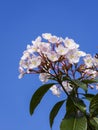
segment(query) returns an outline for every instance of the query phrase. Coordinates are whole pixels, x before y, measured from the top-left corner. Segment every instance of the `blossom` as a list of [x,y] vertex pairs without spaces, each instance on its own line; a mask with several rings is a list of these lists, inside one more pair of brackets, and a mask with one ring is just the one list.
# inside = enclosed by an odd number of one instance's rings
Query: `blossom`
[[[79,51],[79,46],[73,39],[69,39],[68,37],[64,39],[62,37],[58,37],[49,33],[43,33],[41,38],[39,35],[35,40],[33,40],[31,45],[28,44],[26,50],[24,51],[19,63],[19,74],[20,72],[19,78],[21,78],[25,75],[24,74],[36,73],[40,75],[39,76],[40,81],[44,82],[48,82],[51,76],[52,77],[54,81],[56,79],[57,82],[58,80],[59,75],[62,80],[65,74],[74,79],[75,78],[78,76],[78,73],[83,79],[88,78],[94,78],[98,77],[97,66],[98,68],[98,60],[96,57],[92,57],[90,54],[86,54],[86,53],[80,50]],[[61,81],[65,89],[68,93],[72,90],[72,88],[69,82],[65,81]],[[55,95],[60,95],[60,87],[59,87],[55,85],[51,89]],[[83,60],[82,64],[78,62],[82,59],[84,59]],[[45,39],[46,40],[48,41],[45,42]],[[76,65],[77,63],[77,67]]]
[[87,68],[88,66],[88,68],[93,66],[93,59],[91,55],[89,54],[87,54],[85,58],[84,56],[84,62],[86,66]]
[[55,43],[60,42],[62,38],[59,39],[57,36],[54,36],[50,33],[44,33],[43,32],[42,37],[47,40],[51,43]]
[[51,52],[51,47],[49,43],[43,42],[42,41],[40,45],[39,46],[39,50],[41,51],[38,51],[44,54],[47,54],[50,50]]
[[97,67],[98,67],[98,58],[94,57],[93,60],[94,65]]
[[85,74],[92,77],[93,78],[95,78],[97,75],[97,71],[90,69],[86,69],[84,72]]
[[21,67],[19,67],[19,71],[20,73],[18,77],[20,79],[23,77],[25,72],[23,68]]
[[49,79],[50,75],[46,73],[40,73],[39,77],[40,81],[45,82],[47,82]]
[[86,56],[86,53],[82,51],[78,51],[76,52],[79,57],[83,57]]
[[23,53],[23,57],[22,55],[21,60],[27,60],[25,59],[29,58],[30,54],[26,51],[24,51]]
[[55,95],[59,97],[61,93],[59,87],[55,85],[54,85],[49,89],[52,91],[53,95]]
[[43,33],[42,36],[44,39],[48,40],[52,37],[51,33]]
[[69,63],[74,64],[74,63],[78,63],[80,58],[80,55],[78,55],[78,50],[76,49],[72,49],[74,50],[71,50],[67,53],[66,58],[68,59]]
[[61,37],[59,37],[58,43],[63,43],[64,39]]
[[27,61],[21,59],[19,63],[19,71],[21,67],[22,68],[27,69],[28,68],[28,64]]
[[32,46],[31,45],[27,45],[27,52],[32,54],[34,52]]
[[29,61],[29,69],[37,68],[41,63],[41,59],[39,55],[38,57],[36,56],[34,57],[31,58],[33,59],[29,59],[28,63]]
[[58,43],[59,39],[57,36],[51,36],[49,40],[49,42],[54,43]]
[[75,43],[73,39],[69,39],[68,36],[66,39],[65,37],[64,43],[67,48],[72,49],[76,49],[80,46],[79,45]]
[[62,84],[64,87],[64,88],[68,93],[72,91],[72,87],[69,85],[71,84],[66,81],[63,81]]
[[39,47],[41,43],[42,38],[39,36],[34,40],[36,41],[32,41],[33,46],[31,46],[32,51],[35,52],[39,52]]
[[51,52],[47,53],[47,57],[48,57],[50,61],[54,62],[58,60],[59,56],[55,51],[49,51]]
[[31,45],[27,45],[27,52],[31,54],[33,54],[33,53],[38,51],[38,44],[33,45],[29,46]]
[[73,49],[69,51],[66,56],[69,61],[69,63],[74,64],[74,63],[78,63],[80,59],[80,57],[83,57],[87,54],[85,52],[81,51],[80,51],[77,49]]
[[34,40],[36,41],[32,41],[33,46],[34,45],[41,42],[42,38],[39,36]]
[[59,44],[61,45],[57,45],[59,46],[55,48],[55,49],[57,53],[57,54],[62,55],[63,55],[67,54],[68,50],[68,48],[65,48],[63,45]]

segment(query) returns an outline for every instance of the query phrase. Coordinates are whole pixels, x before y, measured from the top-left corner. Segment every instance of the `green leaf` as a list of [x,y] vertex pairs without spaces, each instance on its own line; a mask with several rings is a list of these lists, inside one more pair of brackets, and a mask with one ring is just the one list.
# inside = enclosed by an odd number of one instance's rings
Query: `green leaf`
[[75,106],[77,106],[80,111],[84,113],[86,113],[86,106],[83,101],[84,100],[78,99],[80,98],[76,98],[72,101],[74,101]]
[[97,117],[93,117],[95,118],[90,119],[90,124],[91,122],[92,126],[94,126],[96,130],[98,130],[98,118]]
[[66,118],[62,121],[60,126],[60,130],[87,130],[87,121],[86,117],[69,117],[71,118]]
[[[66,113],[64,121],[66,123],[63,123],[63,126],[61,122],[61,129],[59,130],[88,130],[86,129],[87,127],[87,122],[85,116],[84,118],[84,113],[86,113],[86,107],[84,103],[81,99],[74,97],[69,97],[66,103]],[[82,126],[83,124],[81,123],[84,119],[85,121],[84,120],[84,126]],[[78,125],[79,123],[79,127]]]
[[98,94],[97,94],[92,98],[89,109],[90,113],[90,116],[97,116],[98,114]]
[[69,96],[66,103],[66,115],[64,116],[68,117],[72,116],[76,110],[76,106],[74,105],[73,101]]
[[33,95],[30,102],[30,114],[32,115],[35,109],[38,105],[45,94],[49,89],[53,84],[54,86],[54,83],[50,83],[52,84],[46,84],[37,89]]
[[52,109],[50,113],[50,127],[52,127],[54,120],[54,119],[58,113],[58,112],[62,106],[65,101],[66,100],[62,100],[62,101],[56,103]]
[[77,86],[75,87],[80,87],[81,88],[85,91],[87,91],[87,85],[79,80],[71,80],[71,82],[75,85]]
[[98,83],[98,79],[85,79],[87,80],[82,80],[83,83],[91,84],[92,83]]
[[92,98],[96,95],[92,94],[82,94],[86,97],[84,98],[90,101],[92,100]]
[[74,113],[77,113],[81,115],[83,115],[83,113],[86,114],[86,106],[82,100],[78,98],[74,97],[71,97],[67,99],[66,106],[66,115],[64,116],[69,117],[71,116],[76,114]]

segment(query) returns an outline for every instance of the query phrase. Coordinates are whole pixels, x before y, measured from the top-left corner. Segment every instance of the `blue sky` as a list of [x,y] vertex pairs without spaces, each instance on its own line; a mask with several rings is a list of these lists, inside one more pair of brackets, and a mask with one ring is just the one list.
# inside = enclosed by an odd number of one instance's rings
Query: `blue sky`
[[[48,32],[58,36],[73,38],[76,42],[80,44],[80,49],[87,52],[93,55],[98,51],[98,1],[96,0],[15,0],[1,0],[0,3],[0,57],[1,61],[0,66],[0,75],[1,73],[0,82],[0,129],[3,130],[43,130],[50,130],[49,123],[48,119],[49,113],[53,105],[57,101],[61,99],[54,96],[49,92],[48,92],[35,112],[33,116],[30,116],[29,111],[29,104],[31,97],[34,92],[41,84],[37,76],[33,75],[26,75],[23,79],[19,80],[18,77],[18,64],[23,51],[26,47],[26,45],[36,38],[39,35],[43,33]],[[54,123],[53,130],[59,130],[59,125],[64,113],[64,108],[62,108],[56,119]]]

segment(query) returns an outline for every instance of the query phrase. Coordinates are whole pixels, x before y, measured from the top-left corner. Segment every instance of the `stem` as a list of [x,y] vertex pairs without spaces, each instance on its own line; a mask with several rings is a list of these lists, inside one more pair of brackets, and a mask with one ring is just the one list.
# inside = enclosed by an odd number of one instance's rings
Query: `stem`
[[59,77],[55,70],[55,69],[52,64],[52,68],[56,76],[55,76],[57,80],[57,81],[61,86],[67,96],[69,96],[69,95],[66,91],[63,85],[62,86],[62,82]]
[[69,98],[69,95],[62,84],[62,83],[59,79],[59,77],[57,80],[58,82],[61,86],[64,91]]

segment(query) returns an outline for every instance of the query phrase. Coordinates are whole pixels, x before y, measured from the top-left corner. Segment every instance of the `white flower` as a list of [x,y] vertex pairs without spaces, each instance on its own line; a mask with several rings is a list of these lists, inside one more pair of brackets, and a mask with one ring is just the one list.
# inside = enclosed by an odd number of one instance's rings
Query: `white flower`
[[32,49],[31,45],[27,45],[27,52],[32,54]]
[[48,56],[49,60],[54,62],[58,60],[59,57],[57,53],[53,51],[49,51],[51,52],[47,53],[47,58]]
[[62,84],[63,85],[65,89],[68,93],[72,91],[72,87],[69,85],[71,84],[66,81],[63,81]]
[[51,33],[43,33],[42,36],[44,39],[49,40],[51,37],[52,36]]
[[76,52],[79,57],[83,57],[86,56],[86,53],[82,51],[78,51]]
[[38,44],[33,45],[29,46],[31,45],[27,45],[27,52],[31,54],[33,54],[33,53],[38,51]]
[[51,48],[50,44],[45,42],[41,42],[41,44],[39,46],[39,51],[44,54],[47,54],[51,49]]
[[58,43],[59,39],[57,36],[51,36],[49,40],[49,42],[54,43]]
[[32,41],[33,46],[31,46],[32,52],[39,52],[39,47],[41,43],[41,39],[42,40],[40,36],[36,38],[35,41]]
[[28,62],[29,66],[29,69],[37,68],[41,63],[41,59],[39,55],[38,57],[36,56],[34,57],[31,59],[30,58]]
[[27,61],[23,60],[20,60],[19,64],[20,66],[21,67],[25,69],[29,68],[28,67],[28,65]]
[[57,45],[59,46],[55,48],[55,49],[57,53],[57,54],[61,55],[65,55],[68,51],[69,49],[64,47],[64,46],[60,44],[61,45]]
[[22,74],[19,74],[18,78],[20,79],[23,78],[24,74],[20,73]]
[[66,47],[70,49],[76,49],[80,46],[79,45],[75,43],[73,39],[69,39],[68,37],[63,41]]
[[42,42],[36,42],[36,44],[34,44],[31,48],[33,53],[34,52],[40,52],[39,47],[41,43]]
[[20,79],[23,77],[25,72],[23,68],[21,67],[19,67],[19,71],[20,73],[18,77]]
[[62,43],[64,40],[62,37],[59,37],[58,43]]
[[51,33],[44,33],[43,32],[42,37],[52,43],[57,43],[59,39],[57,36],[52,36]]
[[59,87],[58,87],[55,85],[54,85],[49,89],[52,91],[53,95],[55,95],[59,97],[61,93]]
[[29,58],[30,54],[26,51],[24,51],[23,53],[23,57],[22,55],[21,60],[27,60],[25,59]]
[[93,62],[96,67],[98,67],[98,58],[95,58],[94,56],[93,61]]
[[47,82],[49,79],[50,75],[46,73],[40,73],[39,78],[41,82]]
[[34,40],[36,41],[32,41],[32,44],[35,45],[37,43],[41,42],[42,38],[39,36]]
[[79,56],[77,53],[78,50],[76,49],[72,49],[74,50],[70,50],[66,55],[67,60],[68,58],[69,63],[74,64],[74,63],[78,63],[80,58],[80,54]]
[[88,66],[88,68],[93,66],[93,59],[91,55],[89,54],[88,53],[84,59],[84,62],[86,66],[87,68]]
[[71,64],[78,63],[80,59],[80,57],[87,55],[86,54],[86,53],[82,51],[80,51],[77,49],[73,49],[69,51],[66,55],[67,58],[70,64],[71,62]]
[[92,76],[90,77],[95,78],[97,76],[97,72],[95,70],[89,69],[87,69],[83,72],[85,73],[89,76]]

